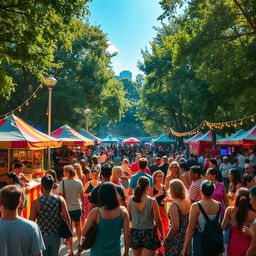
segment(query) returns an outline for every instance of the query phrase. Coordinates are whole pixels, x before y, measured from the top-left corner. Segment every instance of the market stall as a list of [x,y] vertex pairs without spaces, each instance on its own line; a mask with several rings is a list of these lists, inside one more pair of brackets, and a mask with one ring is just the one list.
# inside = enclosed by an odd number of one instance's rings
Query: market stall
[[101,139],[97,137],[88,131],[83,128],[82,129],[78,131],[78,133],[90,140],[93,140],[95,144],[99,144],[101,141]]
[[79,133],[69,126],[65,124],[51,133],[51,136],[62,141],[62,148],[58,149],[57,150],[53,155],[53,159],[57,160],[56,161],[55,164],[59,166],[60,168],[65,165],[70,163],[70,161],[76,153],[86,149],[89,145],[94,145],[94,140],[89,139],[83,136]]
[[177,141],[173,139],[169,138],[170,137],[164,134],[161,134],[159,137],[153,140],[153,143],[168,144],[173,144],[177,143]]
[[240,132],[240,135],[234,136],[234,135],[230,137],[225,139],[226,140],[217,140],[217,144],[221,144],[225,143],[225,145],[236,146],[252,147],[252,146],[256,145],[256,125],[249,130],[245,132]]
[[53,138],[37,130],[25,122],[21,119],[14,115],[10,115],[5,118],[0,120],[0,177],[1,181],[5,180],[5,174],[12,170],[15,162],[22,162],[25,166],[24,173],[30,180],[26,189],[28,200],[27,207],[24,212],[24,217],[28,217],[31,201],[37,198],[40,192],[40,184],[37,178],[44,175],[44,149],[51,148],[56,148],[61,146],[61,141]]
[[[199,155],[203,153],[204,152],[210,152],[210,151],[212,147],[212,132],[211,130],[207,132],[207,133],[192,140],[187,141],[189,148],[189,152],[195,154]],[[217,135],[216,134],[216,139],[218,140],[222,138],[221,136]]]

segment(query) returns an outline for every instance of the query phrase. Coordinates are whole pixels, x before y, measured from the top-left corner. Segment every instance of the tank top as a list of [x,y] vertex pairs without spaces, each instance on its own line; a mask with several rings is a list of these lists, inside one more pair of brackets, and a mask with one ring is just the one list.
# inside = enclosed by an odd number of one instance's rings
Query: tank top
[[58,229],[60,224],[60,216],[59,197],[54,195],[46,196],[43,195],[38,199],[40,204],[40,209],[39,213],[37,217],[38,221],[37,222],[41,230],[42,234],[46,236],[58,233]]
[[148,198],[146,202],[142,211],[143,212],[139,212],[135,205],[135,203],[132,198],[130,201],[131,215],[132,227],[136,229],[151,229],[155,227],[153,212],[153,211],[151,207],[151,198]]
[[[93,189],[94,187],[91,183],[90,181],[90,184],[86,191],[84,192],[86,193],[90,193]],[[88,196],[89,202],[91,197],[92,196]]]
[[[163,208],[164,206],[165,205],[160,202],[165,198],[166,194],[165,190],[163,187],[164,193],[164,194],[160,196],[159,196],[156,198],[158,205],[162,206]],[[155,189],[155,185],[153,188],[153,195],[156,195],[159,191]]]
[[101,210],[98,210],[99,216],[99,222],[96,227],[97,228],[96,235],[94,242],[90,251],[90,256],[121,256],[121,244],[120,240],[121,234],[121,230],[123,226],[122,210],[120,207],[120,215],[112,219],[106,219],[101,216],[100,211]]

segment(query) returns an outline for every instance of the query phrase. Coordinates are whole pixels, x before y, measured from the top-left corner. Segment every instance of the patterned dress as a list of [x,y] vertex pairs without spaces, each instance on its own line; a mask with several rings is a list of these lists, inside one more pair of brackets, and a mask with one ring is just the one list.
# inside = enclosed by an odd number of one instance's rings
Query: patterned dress
[[[179,218],[179,228],[177,231],[177,232],[174,237],[171,238],[171,240],[167,239],[166,238],[164,244],[165,250],[165,256],[180,256],[182,250],[185,237],[186,231],[188,224],[189,219],[189,215],[183,215],[180,209],[179,205],[174,202],[171,204],[175,204],[177,206]],[[168,215],[168,216],[171,221],[170,209]],[[189,247],[188,249],[189,253],[191,251]],[[190,253],[187,255],[191,255]]]
[[37,222],[44,237],[45,236],[50,236],[48,235],[58,234],[58,230],[60,223],[60,201],[59,197],[54,195],[46,196],[43,195],[38,199],[40,204],[40,211],[37,217],[38,221]]

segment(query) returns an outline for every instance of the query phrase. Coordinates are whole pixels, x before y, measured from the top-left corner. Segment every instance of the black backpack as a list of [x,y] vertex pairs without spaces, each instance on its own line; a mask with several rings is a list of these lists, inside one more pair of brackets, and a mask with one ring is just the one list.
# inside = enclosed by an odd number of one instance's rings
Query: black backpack
[[221,204],[219,204],[219,209],[217,214],[214,220],[211,220],[206,213],[200,203],[197,203],[200,210],[204,217],[206,221],[202,238],[203,247],[204,251],[208,255],[216,255],[220,254],[224,252],[223,232],[222,230],[219,222],[218,222],[221,210]]

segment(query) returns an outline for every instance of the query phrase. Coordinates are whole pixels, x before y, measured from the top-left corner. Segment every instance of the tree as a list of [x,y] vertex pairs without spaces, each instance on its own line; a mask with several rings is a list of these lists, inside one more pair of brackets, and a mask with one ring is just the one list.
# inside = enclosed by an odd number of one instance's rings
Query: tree
[[57,48],[57,43],[61,40],[65,49],[70,49],[71,44],[79,29],[76,25],[75,19],[85,18],[88,13],[86,4],[89,0],[53,0],[39,1],[33,0],[29,1],[25,0],[3,0],[0,5],[0,90],[0,94],[5,97],[9,97],[11,92],[14,91],[15,83],[10,73],[7,73],[5,68],[7,64],[13,68],[24,69],[28,70],[39,79],[42,80],[45,74],[48,69],[56,66],[53,61],[54,57],[54,53]]
[[[58,41],[58,47],[54,54],[54,62],[57,68],[52,68],[48,71],[57,78],[58,82],[53,91],[53,100],[52,117],[53,115],[52,125],[53,129],[67,123],[76,128],[81,128],[85,118],[84,113],[84,108],[89,108],[93,110],[90,120],[90,128],[95,127],[101,124],[105,125],[120,119],[129,105],[126,99],[123,84],[113,79],[114,74],[110,67],[110,62],[112,55],[107,53],[107,38],[100,28],[85,24],[81,21],[75,21],[75,25],[81,28],[72,44],[71,49],[67,49],[62,45],[66,42]],[[17,106],[29,96],[34,89],[31,85],[38,83],[37,78],[29,70],[24,68],[13,70],[10,64],[8,70],[18,85],[15,93],[12,93],[10,101],[3,100],[1,105],[6,112]],[[33,120],[34,125],[40,124],[46,127],[47,123],[47,89],[44,87],[39,97],[32,102],[30,107],[25,109],[20,114],[23,118]]]

